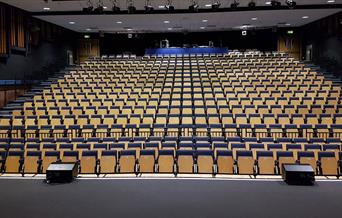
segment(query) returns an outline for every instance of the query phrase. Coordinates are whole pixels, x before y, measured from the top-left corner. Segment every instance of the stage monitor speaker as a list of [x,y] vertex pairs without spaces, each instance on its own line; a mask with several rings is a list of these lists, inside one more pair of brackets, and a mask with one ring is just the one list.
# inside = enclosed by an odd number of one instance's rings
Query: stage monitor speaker
[[282,176],[284,180],[287,184],[302,185],[313,185],[315,180],[315,173],[311,165],[307,164],[283,164],[282,166],[283,172]]
[[57,183],[67,183],[71,182],[77,177],[78,173],[78,164],[76,163],[62,162],[53,162],[55,163],[51,163],[47,169],[46,174],[46,179],[47,183],[52,183],[50,182]]

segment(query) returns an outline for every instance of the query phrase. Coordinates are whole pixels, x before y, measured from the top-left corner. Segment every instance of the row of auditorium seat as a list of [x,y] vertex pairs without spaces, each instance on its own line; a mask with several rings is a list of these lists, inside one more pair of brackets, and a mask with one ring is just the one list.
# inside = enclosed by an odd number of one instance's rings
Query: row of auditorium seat
[[137,158],[137,150],[121,150],[83,151],[80,153],[76,151],[27,151],[25,157],[23,151],[0,151],[0,158],[1,170],[6,173],[15,173],[30,174],[45,173],[50,163],[58,161],[79,163],[79,169],[80,173],[92,174],[133,173],[171,173],[175,174],[182,173],[232,174],[249,175],[274,175],[282,173],[282,165],[294,163],[308,164],[312,166],[317,175],[333,176],[337,176],[341,175],[342,163],[342,152],[339,152],[337,158],[335,153],[327,151],[318,152],[317,159],[312,151],[298,152],[296,159],[291,151],[277,151],[275,157],[273,151],[256,151],[256,156],[254,159],[252,151],[242,150],[237,150],[235,159],[231,150],[218,150],[214,152],[211,150],[176,150],[178,151],[164,149],[157,152],[154,150],[140,150]]

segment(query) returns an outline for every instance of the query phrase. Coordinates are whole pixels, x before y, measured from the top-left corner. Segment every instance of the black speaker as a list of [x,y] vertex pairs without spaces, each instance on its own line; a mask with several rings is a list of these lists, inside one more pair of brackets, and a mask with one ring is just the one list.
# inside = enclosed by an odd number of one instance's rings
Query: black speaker
[[283,164],[282,167],[283,172],[282,176],[284,181],[288,184],[301,185],[313,185],[315,180],[315,173],[311,165],[307,164]]
[[59,162],[55,162],[51,164],[50,164],[46,172],[46,182],[49,183],[69,183],[71,182],[77,177],[78,173],[78,164],[76,163]]

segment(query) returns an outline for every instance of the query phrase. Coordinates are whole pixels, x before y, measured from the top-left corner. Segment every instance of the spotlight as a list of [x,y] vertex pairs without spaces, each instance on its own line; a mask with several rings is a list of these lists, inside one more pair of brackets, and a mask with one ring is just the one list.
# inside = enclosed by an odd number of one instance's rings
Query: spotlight
[[94,8],[92,2],[89,0],[88,0],[87,5],[88,6],[83,8],[83,12],[92,12]]
[[272,0],[271,3],[272,7],[277,8],[279,8],[281,6],[281,2],[274,0]]
[[286,3],[289,8],[292,9],[296,6],[296,2],[292,0],[286,0]]
[[128,4],[127,9],[129,14],[132,14],[136,12],[136,6],[135,8],[133,0],[127,0],[127,6]]
[[172,0],[167,0],[166,5],[165,3],[165,8],[170,11],[174,11],[175,8],[174,7],[172,3]]
[[197,2],[193,0],[191,5],[189,7],[189,11],[196,12],[198,11],[199,6]]
[[133,6],[128,6],[128,12],[129,14],[134,13],[135,13],[136,9],[135,6],[131,5]]
[[256,3],[252,0],[253,1],[249,2],[248,7],[251,8],[255,8],[256,7]]
[[102,0],[99,0],[98,5],[94,10],[95,13],[103,13],[104,9]]
[[218,0],[217,2],[213,3],[211,7],[212,7],[212,11],[213,9],[214,11],[220,9],[218,8],[222,5],[221,4]]
[[113,3],[112,10],[114,12],[120,12],[121,9],[120,8],[118,5],[117,0],[112,0],[112,5]]
[[120,7],[114,5],[112,8],[112,11],[115,12],[120,12],[121,8],[120,10]]
[[153,12],[154,10],[154,9],[151,3],[150,4],[150,0],[146,0],[145,5],[144,7],[146,12],[149,13]]
[[240,3],[235,0],[234,1],[231,5],[232,10],[233,9],[237,9],[237,8],[239,4]]

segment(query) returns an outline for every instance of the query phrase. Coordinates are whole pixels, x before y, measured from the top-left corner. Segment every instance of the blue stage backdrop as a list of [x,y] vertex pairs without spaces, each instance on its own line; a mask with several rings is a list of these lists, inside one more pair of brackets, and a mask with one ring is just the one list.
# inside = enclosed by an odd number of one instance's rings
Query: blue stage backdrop
[[203,48],[197,47],[199,48],[166,48],[150,49],[146,49],[145,52],[146,55],[151,55],[170,54],[214,54],[224,54],[228,53],[228,48],[215,47],[211,47]]

